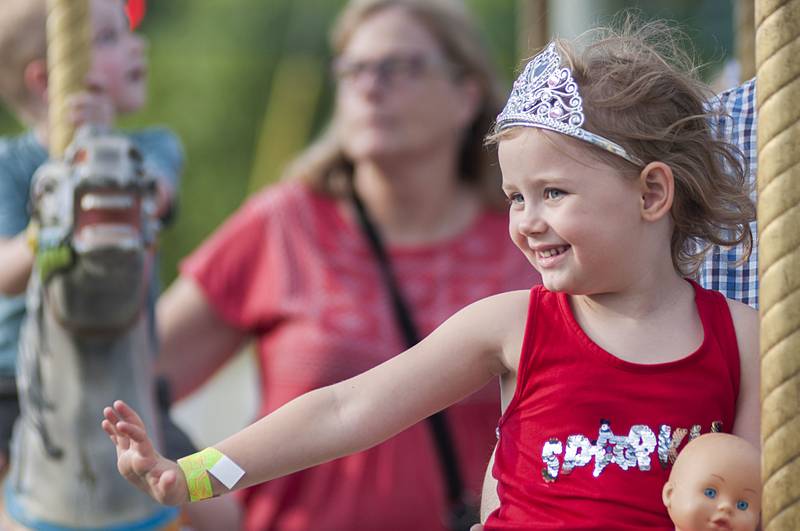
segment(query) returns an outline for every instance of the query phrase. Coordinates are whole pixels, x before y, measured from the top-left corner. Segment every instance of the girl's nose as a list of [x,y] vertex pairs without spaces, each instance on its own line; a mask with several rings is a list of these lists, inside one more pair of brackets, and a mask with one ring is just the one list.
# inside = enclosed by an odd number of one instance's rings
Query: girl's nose
[[517,228],[520,233],[524,235],[539,234],[544,233],[547,229],[547,224],[545,221],[537,211],[533,209],[527,209],[522,215],[517,224]]

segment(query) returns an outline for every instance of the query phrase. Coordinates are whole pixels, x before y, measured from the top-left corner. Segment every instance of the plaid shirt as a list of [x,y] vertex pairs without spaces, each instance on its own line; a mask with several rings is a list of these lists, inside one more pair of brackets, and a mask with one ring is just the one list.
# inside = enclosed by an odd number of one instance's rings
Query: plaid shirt
[[[734,264],[744,255],[741,246],[730,248],[722,248],[715,246],[710,250],[703,265],[700,270],[699,283],[706,288],[722,292],[727,297],[758,308],[758,273],[757,228],[755,220],[750,225],[753,236],[753,250],[748,260],[738,267]],[[751,79],[743,84],[720,94],[718,100],[722,113],[717,124],[719,135],[739,147],[743,154],[747,168],[747,175],[752,187],[752,200],[756,199],[755,182],[757,171],[756,117],[756,93],[755,80]]]

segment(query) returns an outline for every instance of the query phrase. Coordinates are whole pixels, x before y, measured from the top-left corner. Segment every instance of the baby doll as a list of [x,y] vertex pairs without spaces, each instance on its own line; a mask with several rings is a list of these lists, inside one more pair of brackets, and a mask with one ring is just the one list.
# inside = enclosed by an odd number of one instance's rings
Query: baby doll
[[760,451],[741,437],[722,433],[709,433],[691,441],[679,455],[673,466],[668,480],[663,489],[662,498],[677,531],[698,531],[708,529],[728,529],[732,531],[754,531],[759,523],[761,500]]

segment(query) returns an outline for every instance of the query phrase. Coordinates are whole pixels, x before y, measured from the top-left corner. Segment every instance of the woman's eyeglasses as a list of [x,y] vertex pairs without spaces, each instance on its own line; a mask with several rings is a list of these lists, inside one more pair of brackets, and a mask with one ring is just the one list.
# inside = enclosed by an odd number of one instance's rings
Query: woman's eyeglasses
[[454,69],[451,64],[443,60],[421,55],[392,55],[378,60],[353,60],[341,57],[334,61],[332,71],[334,77],[338,83],[345,85],[355,85],[367,75],[373,76],[379,83],[387,86],[410,80],[421,78],[424,74],[437,70],[445,71],[452,73]]

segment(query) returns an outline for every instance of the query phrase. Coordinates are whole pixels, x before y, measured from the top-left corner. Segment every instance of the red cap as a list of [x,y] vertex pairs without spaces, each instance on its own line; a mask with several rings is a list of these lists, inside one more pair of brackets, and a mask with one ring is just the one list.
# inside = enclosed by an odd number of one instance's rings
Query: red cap
[[127,0],[125,8],[125,11],[128,18],[131,30],[133,30],[140,24],[144,17],[146,10],[146,0]]

